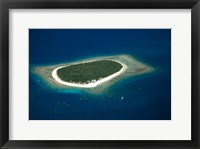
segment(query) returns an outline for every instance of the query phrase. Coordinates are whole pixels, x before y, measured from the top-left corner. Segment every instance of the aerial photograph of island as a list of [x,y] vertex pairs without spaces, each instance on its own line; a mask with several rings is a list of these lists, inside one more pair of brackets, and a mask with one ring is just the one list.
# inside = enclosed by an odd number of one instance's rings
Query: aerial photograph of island
[[29,29],[29,120],[171,120],[171,29]]

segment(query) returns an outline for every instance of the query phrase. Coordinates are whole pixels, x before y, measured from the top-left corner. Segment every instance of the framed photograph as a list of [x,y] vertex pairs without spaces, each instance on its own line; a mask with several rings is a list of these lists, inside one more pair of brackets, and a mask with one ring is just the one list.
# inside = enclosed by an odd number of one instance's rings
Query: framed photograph
[[2,149],[39,148],[146,148],[154,148],[173,149],[178,148],[199,149],[199,115],[200,103],[198,99],[199,65],[199,10],[200,4],[198,0],[174,0],[170,1],[162,0],[153,0],[145,1],[129,0],[125,1],[117,0],[99,1],[81,0],[77,1],[63,0],[11,0],[7,1],[1,0],[0,7],[1,12],[0,19],[1,36],[0,41],[1,48],[0,52],[1,60],[0,74],[1,78],[0,143]]

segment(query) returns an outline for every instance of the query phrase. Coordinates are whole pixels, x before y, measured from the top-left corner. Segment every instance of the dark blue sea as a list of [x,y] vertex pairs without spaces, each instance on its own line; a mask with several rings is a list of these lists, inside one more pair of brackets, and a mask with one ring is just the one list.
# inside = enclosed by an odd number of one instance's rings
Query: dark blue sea
[[[29,106],[29,120],[170,120],[171,118],[171,29],[29,29]],[[138,60],[151,66],[155,69],[153,72],[128,78],[117,82],[99,94],[94,94],[75,89],[68,91],[61,89],[54,89],[49,86],[42,80],[31,72],[31,68],[35,66],[51,65],[79,60],[93,57],[115,55],[119,55],[120,54],[126,54],[131,55]]]

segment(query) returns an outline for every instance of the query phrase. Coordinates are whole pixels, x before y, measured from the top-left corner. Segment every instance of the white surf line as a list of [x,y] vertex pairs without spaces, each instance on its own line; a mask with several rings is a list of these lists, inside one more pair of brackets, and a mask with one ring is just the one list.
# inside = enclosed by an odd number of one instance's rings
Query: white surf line
[[[109,76],[96,81],[97,82],[93,82],[86,84],[82,84],[72,83],[61,80],[57,74],[57,70],[64,67],[68,67],[66,66],[61,66],[57,68],[52,71],[52,77],[59,83],[63,85],[71,86],[73,87],[88,88],[96,87],[98,85],[102,83],[110,80],[126,71],[127,67],[126,65],[118,61],[114,61],[120,63],[122,66],[122,68],[120,69],[121,70]],[[113,61],[115,60],[110,60]],[[89,62],[84,62],[87,63]]]

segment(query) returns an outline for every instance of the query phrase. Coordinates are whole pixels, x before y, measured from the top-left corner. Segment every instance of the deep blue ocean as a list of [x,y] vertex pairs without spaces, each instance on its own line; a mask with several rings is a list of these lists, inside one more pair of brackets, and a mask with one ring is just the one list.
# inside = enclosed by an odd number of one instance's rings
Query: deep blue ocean
[[[29,120],[170,120],[171,118],[171,29],[29,29],[29,64],[30,68],[29,73]],[[35,66],[52,65],[67,62],[71,62],[91,57],[118,55],[121,54],[126,54],[131,55],[140,61],[149,65],[155,69],[153,72],[128,78],[117,82],[98,95],[85,92],[80,89],[67,90],[61,89],[55,89],[50,87],[36,75],[32,74],[31,68]]]

